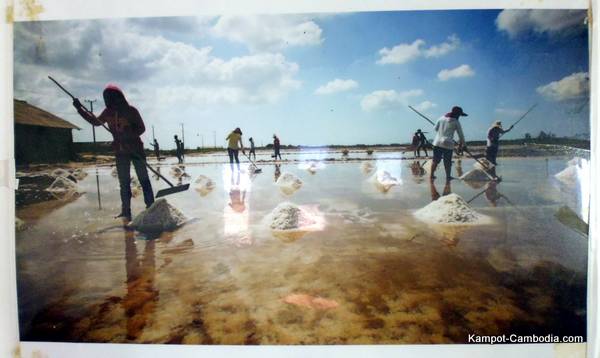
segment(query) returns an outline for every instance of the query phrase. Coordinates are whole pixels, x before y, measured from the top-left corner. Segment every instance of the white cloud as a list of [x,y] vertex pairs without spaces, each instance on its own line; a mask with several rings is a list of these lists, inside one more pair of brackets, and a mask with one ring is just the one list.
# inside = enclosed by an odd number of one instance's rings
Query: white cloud
[[507,32],[510,37],[515,37],[521,34],[530,32],[554,34],[563,33],[567,30],[573,31],[576,30],[585,30],[584,20],[586,16],[586,10],[557,10],[535,9],[531,10],[513,9],[509,9],[501,12],[496,19],[496,25],[498,30]]
[[437,104],[434,103],[430,101],[426,100],[416,105],[415,108],[416,109],[419,111],[424,112],[428,111],[430,109],[437,107]]
[[326,84],[321,86],[316,89],[315,94],[321,95],[325,95],[340,92],[347,91],[358,87],[358,83],[351,79],[344,80],[336,78]]
[[547,99],[555,101],[561,101],[580,98],[588,95],[590,88],[589,74],[586,72],[578,72],[565,77],[557,81],[554,81],[542,86],[537,87],[536,91]]
[[361,101],[361,108],[365,111],[372,111],[384,109],[389,109],[408,105],[409,99],[423,95],[423,91],[420,89],[414,89],[397,93],[395,90],[377,90],[363,97]]
[[437,76],[440,81],[446,81],[450,79],[457,78],[467,77],[471,77],[475,75],[475,73],[471,67],[467,64],[463,64],[453,69],[444,69],[439,72]]
[[425,48],[425,41],[421,39],[417,39],[413,43],[399,44],[390,49],[386,47],[378,51],[381,58],[376,63],[381,65],[386,64],[403,64],[421,57],[429,58],[436,57],[440,57],[458,48],[460,44],[460,39],[455,34],[449,36],[447,41],[440,44]]
[[448,37],[448,42],[445,42],[438,45],[435,45],[423,51],[426,58],[435,57],[440,57],[458,48],[460,44],[460,39],[454,34]]
[[312,46],[321,44],[324,41],[322,37],[322,29],[313,21],[300,16],[288,15],[283,16],[279,15],[249,15],[247,16],[221,16],[216,23],[210,30],[211,34],[217,37],[244,44],[252,51],[256,52],[269,51],[279,51],[287,47],[302,46]]

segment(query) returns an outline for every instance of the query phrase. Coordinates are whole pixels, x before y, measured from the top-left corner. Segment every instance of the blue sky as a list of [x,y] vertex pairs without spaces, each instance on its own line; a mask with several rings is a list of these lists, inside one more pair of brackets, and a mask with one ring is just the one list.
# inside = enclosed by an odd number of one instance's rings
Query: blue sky
[[539,106],[505,138],[521,137],[527,132],[551,131],[562,137],[589,132],[589,92],[587,36],[584,11],[513,10],[509,11],[436,11],[225,17],[92,20],[17,24],[15,31],[15,96],[51,111],[84,128],[74,133],[75,141],[90,141],[91,128],[75,115],[69,102],[45,77],[49,74],[62,81],[82,98],[101,98],[102,88],[110,82],[119,84],[132,104],[140,110],[148,129],[143,142],[150,144],[152,125],[162,148],[173,147],[172,135],[180,132],[180,123],[184,123],[187,148],[212,144],[215,131],[218,146],[223,145],[225,136],[235,127],[241,127],[246,138],[253,135],[258,145],[270,142],[273,133],[277,133],[284,144],[303,144],[307,145],[399,143],[408,142],[416,128],[428,129],[429,125],[407,108],[409,104],[420,108],[434,120],[459,104],[470,116],[461,120],[467,140],[483,140],[491,122],[499,118],[507,127],[534,103]]

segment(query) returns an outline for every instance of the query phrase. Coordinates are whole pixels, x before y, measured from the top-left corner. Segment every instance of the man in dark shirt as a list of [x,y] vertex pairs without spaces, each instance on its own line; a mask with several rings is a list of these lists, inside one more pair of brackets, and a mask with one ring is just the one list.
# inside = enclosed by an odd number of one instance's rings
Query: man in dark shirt
[[420,158],[420,150],[423,149],[425,153],[425,157],[428,157],[427,148],[426,150],[427,144],[427,140],[424,134],[421,130],[422,129],[418,129],[416,133],[418,140],[417,153]]
[[183,144],[181,140],[179,140],[177,135],[174,135],[174,139],[176,146],[176,156],[178,160],[178,163],[181,164],[183,163]]
[[501,121],[496,121],[488,131],[487,137],[486,158],[488,161],[497,166],[496,159],[498,153],[499,145],[499,140],[500,136],[510,131],[514,127],[511,125],[508,130],[503,130],[502,127]]

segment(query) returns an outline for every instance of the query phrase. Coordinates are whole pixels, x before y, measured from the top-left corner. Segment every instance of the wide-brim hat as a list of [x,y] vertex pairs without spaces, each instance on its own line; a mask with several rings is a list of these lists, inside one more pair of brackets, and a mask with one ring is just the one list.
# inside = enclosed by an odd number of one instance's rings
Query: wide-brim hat
[[458,106],[454,106],[451,111],[452,114],[458,116],[468,116],[468,114],[464,112],[462,108]]

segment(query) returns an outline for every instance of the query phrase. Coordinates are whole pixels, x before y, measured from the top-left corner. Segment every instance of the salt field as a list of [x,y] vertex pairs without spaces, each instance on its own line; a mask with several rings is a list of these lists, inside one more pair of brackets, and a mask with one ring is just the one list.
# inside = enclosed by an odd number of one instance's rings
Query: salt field
[[[366,154],[350,152],[348,162],[338,153],[314,152],[285,156],[295,162],[260,164],[267,156],[258,156],[261,173],[254,173],[247,163],[233,173],[220,154],[190,157],[180,171],[172,170],[173,158],[161,162],[160,172],[177,183],[192,183],[190,190],[164,198],[187,219],[182,226],[155,236],[127,228],[113,217],[120,209],[118,182],[110,166],[85,166],[76,187],[79,194],[16,208],[20,223],[16,241],[20,333],[22,340],[130,343],[233,344],[332,344],[465,343],[468,335],[529,334],[585,335],[586,305],[587,234],[580,218],[587,218],[588,161],[569,157],[501,158],[495,172],[504,179],[498,183],[453,180],[448,186],[439,178],[431,185],[423,163],[403,158],[400,152]],[[460,197],[461,211],[471,215],[460,224],[433,223],[417,213],[432,213],[424,208],[450,193]],[[463,159],[452,167],[456,178],[473,169],[474,160]],[[145,208],[140,192],[131,202],[134,217]],[[166,185],[153,176],[152,183],[155,192]]]

